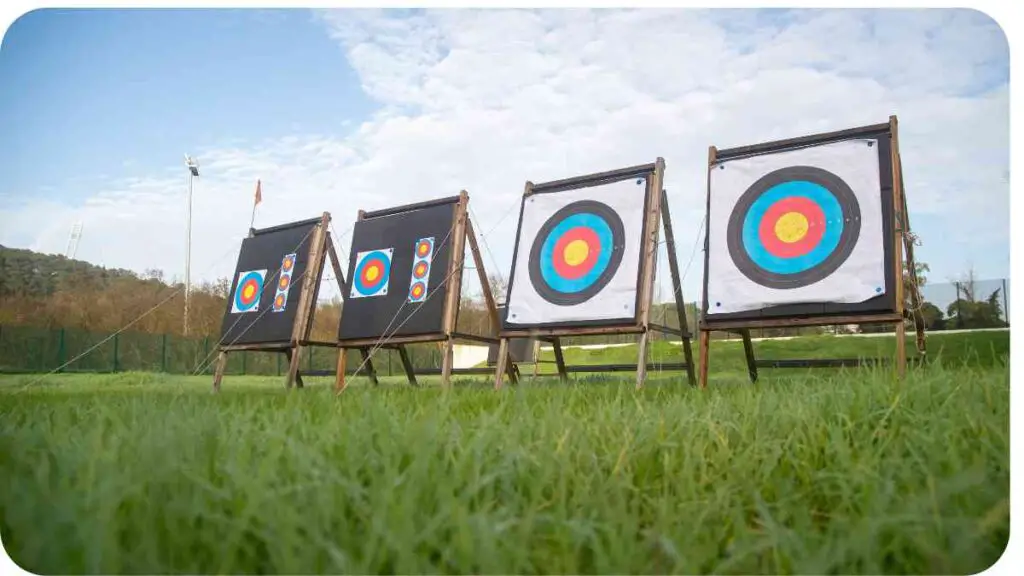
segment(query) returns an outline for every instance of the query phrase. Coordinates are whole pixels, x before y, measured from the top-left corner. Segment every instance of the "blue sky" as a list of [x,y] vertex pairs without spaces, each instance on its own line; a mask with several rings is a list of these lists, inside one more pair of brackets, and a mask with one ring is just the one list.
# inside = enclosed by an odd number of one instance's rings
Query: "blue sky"
[[4,84],[18,89],[0,91],[0,165],[6,177],[0,182],[0,194],[15,195],[50,185],[49,198],[80,200],[91,192],[89,186],[73,184],[78,180],[113,175],[143,176],[162,171],[188,151],[281,137],[294,133],[341,133],[343,121],[360,121],[376,108],[360,89],[358,76],[344,64],[344,55],[309,12],[284,10],[41,10],[26,14],[9,29],[0,52],[0,76]]
[[[543,181],[665,158],[680,261],[685,269],[703,217],[704,168],[709,144],[724,147],[884,121],[897,113],[912,222],[922,242],[916,255],[931,265],[933,282],[951,281],[973,266],[980,277],[998,278],[1009,274],[1009,147],[1008,51],[1002,29],[984,14],[969,10],[624,10],[440,10],[41,10],[24,15],[7,30],[0,59],[0,244],[62,254],[72,222],[84,222],[78,258],[114,267],[163,269],[170,278],[183,276],[185,151],[199,157],[203,173],[195,191],[192,277],[210,279],[231,275],[237,243],[248,228],[255,179],[265,183],[257,227],[332,212],[337,235],[344,236],[359,208],[370,209],[469,191],[478,229],[486,235],[489,267],[508,276],[518,201],[524,180]],[[697,297],[701,278],[700,252],[683,282],[686,294]]]

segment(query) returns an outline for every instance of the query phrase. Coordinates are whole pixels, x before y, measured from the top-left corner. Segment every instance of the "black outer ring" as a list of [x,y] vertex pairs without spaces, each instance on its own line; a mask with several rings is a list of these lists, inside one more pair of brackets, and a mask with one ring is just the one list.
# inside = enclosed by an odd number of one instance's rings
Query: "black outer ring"
[[[564,206],[552,215],[542,226],[538,232],[531,248],[528,269],[531,282],[535,290],[543,299],[556,305],[565,306],[577,305],[587,301],[600,292],[614,276],[621,262],[625,246],[625,235],[622,220],[614,210],[605,204],[594,200],[581,200]],[[568,217],[579,213],[591,213],[603,219],[611,229],[613,242],[611,258],[605,270],[591,285],[576,293],[565,293],[554,290],[546,283],[540,270],[540,253],[546,239],[553,229]]]
[[[736,204],[730,216],[727,232],[727,242],[730,255],[738,270],[751,280],[763,286],[775,289],[794,289],[810,285],[829,277],[848,259],[860,237],[861,217],[860,207],[855,194],[848,184],[835,174],[817,167],[805,166],[793,166],[779,169],[762,177],[746,190]],[[766,191],[779,184],[794,180],[805,180],[820,185],[832,193],[840,205],[844,220],[844,226],[837,246],[826,259],[813,268],[795,274],[780,274],[766,270],[754,262],[743,247],[742,234],[743,222],[752,204]]]

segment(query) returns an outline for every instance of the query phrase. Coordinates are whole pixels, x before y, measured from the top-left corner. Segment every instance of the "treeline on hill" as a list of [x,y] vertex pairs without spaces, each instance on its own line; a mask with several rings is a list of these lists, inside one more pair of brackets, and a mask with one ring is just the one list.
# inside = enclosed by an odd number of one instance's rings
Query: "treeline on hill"
[[[17,325],[56,329],[63,328],[110,333],[136,320],[129,330],[157,334],[184,335],[183,315],[184,297],[181,283],[168,283],[160,270],[148,270],[140,274],[129,270],[109,269],[58,255],[51,255],[0,246],[0,325]],[[943,311],[927,301],[922,310],[929,329],[1004,327],[1000,289],[991,294],[979,294],[972,280],[964,284],[959,297]],[[218,338],[231,280],[224,278],[214,282],[203,282],[193,286],[190,302],[189,337]],[[464,294],[459,315],[459,331],[486,333],[490,325],[482,295]],[[335,339],[342,302],[320,302],[314,320],[313,339],[329,341]],[[658,304],[652,310],[652,321],[675,328],[679,326],[674,304]],[[831,331],[826,328],[788,328],[758,331],[758,336],[789,335]],[[631,335],[587,337],[584,342],[630,342],[636,339]],[[686,315],[691,331],[695,331],[698,314],[697,303],[686,303]],[[501,301],[506,285],[498,277],[491,277],[491,292]],[[918,278],[922,287],[926,282],[927,264],[918,264]],[[864,326],[863,331],[892,329],[887,327],[873,328]],[[905,277],[907,289],[909,307],[909,278]],[[579,339],[565,339],[566,344]]]

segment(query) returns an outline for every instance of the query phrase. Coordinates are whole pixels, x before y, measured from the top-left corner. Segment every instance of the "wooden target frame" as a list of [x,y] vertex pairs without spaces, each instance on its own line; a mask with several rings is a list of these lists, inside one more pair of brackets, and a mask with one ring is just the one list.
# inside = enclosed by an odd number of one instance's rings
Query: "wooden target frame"
[[[757,360],[749,329],[807,327],[846,324],[893,324],[896,332],[895,361],[898,377],[904,377],[907,361],[905,320],[910,319],[914,322],[919,361],[926,355],[924,323],[918,287],[902,168],[899,150],[897,116],[891,115],[887,123],[863,126],[843,130],[720,150],[713,146],[709,147],[707,179],[707,201],[705,221],[703,299],[699,326],[700,338],[700,388],[707,387],[710,350],[710,332],[717,331],[736,333],[742,337],[749,378],[754,383],[758,377],[758,368],[802,368],[855,366],[867,364],[885,363],[886,359],[835,358],[815,359]],[[729,314],[709,314],[708,284],[711,195],[711,171],[721,162],[735,159],[794,150],[849,140],[865,138],[877,140],[888,145],[889,153],[880,168],[884,171],[888,164],[892,172],[886,174],[879,192],[882,196],[885,265],[891,282],[886,294],[860,304],[787,304],[765,309]],[[910,282],[913,288],[910,295],[913,310],[905,310],[903,264],[908,266]]]
[[[558,325],[523,327],[508,327],[506,307],[501,329],[494,389],[501,389],[509,355],[509,340],[520,338],[530,338],[550,343],[553,349],[559,377],[563,382],[568,381],[568,373],[636,372],[636,388],[643,388],[648,369],[686,370],[690,385],[696,384],[691,343],[692,336],[687,323],[667,195],[663,187],[665,167],[665,160],[660,157],[653,163],[536,184],[527,180],[524,190],[516,239],[516,257],[520,257],[520,238],[526,201],[534,194],[560,192],[602,185],[629,179],[644,178],[646,182],[644,218],[641,242],[637,304],[633,317],[624,321],[568,322]],[[566,365],[559,338],[569,336],[596,336],[611,334],[636,334],[638,339],[638,360],[636,364]],[[651,323],[650,318],[656,274],[658,238],[663,225],[675,302],[680,329]],[[651,331],[677,336],[681,339],[684,362],[648,364],[648,344]],[[507,303],[515,281],[515,259],[506,297]]]
[[301,389],[304,385],[299,367],[303,352],[309,347],[335,347],[336,343],[310,340],[311,332],[326,258],[330,258],[334,267],[338,270],[338,261],[329,230],[331,215],[325,211],[321,217],[312,219],[288,223],[263,229],[250,228],[249,239],[290,228],[315,224],[310,236],[307,265],[301,285],[290,287],[301,291],[298,303],[298,311],[293,321],[290,339],[276,342],[219,345],[213,384],[214,391],[219,393],[227,361],[227,355],[232,352],[250,351],[276,352],[285,354],[289,361],[289,368],[285,377],[285,387],[289,389],[295,386]]
[[[514,363],[499,362],[498,367],[453,368],[453,350],[456,342],[468,342],[488,344],[497,343],[500,321],[473,226],[468,213],[469,193],[463,189],[458,196],[449,197],[374,211],[359,210],[357,221],[388,217],[408,212],[452,204],[454,213],[450,237],[451,247],[448,260],[444,265],[446,282],[445,297],[440,330],[417,334],[340,339],[334,345],[338,350],[335,390],[338,394],[346,388],[346,350],[358,349],[363,360],[363,368],[372,384],[377,385],[378,379],[372,361],[372,354],[378,350],[397,350],[410,385],[418,386],[416,375],[440,375],[444,387],[451,386],[451,375],[488,375],[502,369],[514,381],[518,381],[518,371]],[[465,251],[467,240],[482,288],[493,335],[479,335],[456,331],[461,298],[462,278],[465,262]],[[442,351],[442,365],[440,369],[415,370],[405,346],[409,344],[438,342]],[[347,284],[340,266],[335,266],[335,273],[342,287],[343,299],[349,300]],[[442,264],[435,260],[432,268]],[[346,312],[342,307],[342,319]],[[400,279],[408,281],[403,274]]]

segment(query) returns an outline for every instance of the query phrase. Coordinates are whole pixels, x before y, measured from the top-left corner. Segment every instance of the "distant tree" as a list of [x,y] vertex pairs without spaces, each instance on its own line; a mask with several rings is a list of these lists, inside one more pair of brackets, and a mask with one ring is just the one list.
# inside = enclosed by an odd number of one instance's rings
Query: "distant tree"
[[946,324],[948,328],[971,329],[1002,327],[1009,326],[1003,318],[1001,302],[1002,288],[997,288],[984,299],[978,299],[978,284],[973,269],[970,269],[963,280],[956,283],[957,291],[957,299],[948,305],[946,313],[948,318]]
[[943,317],[943,312],[934,304],[930,302],[922,302],[921,315],[924,321],[925,330],[934,331],[945,329],[945,321]]

